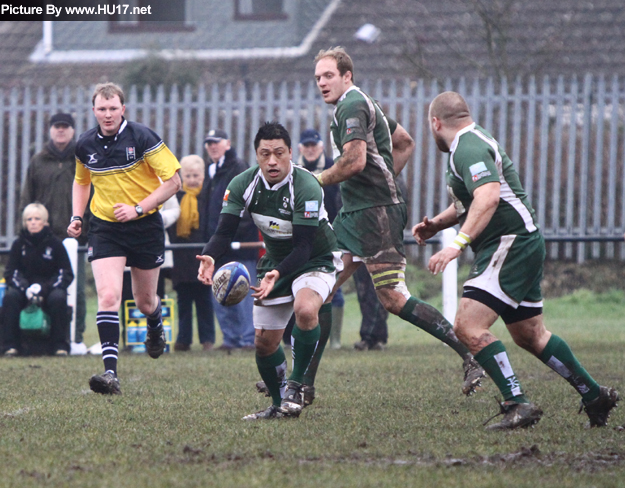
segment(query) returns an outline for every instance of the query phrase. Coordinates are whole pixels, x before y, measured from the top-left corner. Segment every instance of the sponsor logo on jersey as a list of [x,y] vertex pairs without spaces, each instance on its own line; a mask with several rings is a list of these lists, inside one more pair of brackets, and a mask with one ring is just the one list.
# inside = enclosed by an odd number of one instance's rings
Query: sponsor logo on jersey
[[291,211],[280,208],[279,210],[278,208],[279,213],[286,215],[291,215]]
[[316,199],[312,201],[305,201],[305,211],[308,212],[314,212],[319,210],[319,203]]
[[306,211],[308,212],[304,212],[304,218],[315,218],[319,216],[319,212],[310,212]]
[[155,262],[156,264],[163,263],[164,261],[163,255],[158,255]]
[[267,216],[256,213],[252,211],[251,214],[254,221],[259,230],[271,238],[280,239],[287,239],[292,237],[292,231],[293,227],[291,221],[286,219],[281,219],[275,216]]
[[346,121],[346,127],[347,129],[351,129],[359,127],[360,123],[358,118],[356,117],[352,118],[348,118]]
[[137,158],[136,157],[135,147],[126,147],[126,153],[128,162],[129,161],[133,161]]
[[231,190],[226,190],[224,194],[223,201],[226,202],[227,202],[229,197],[230,191]]
[[479,162],[469,167],[472,176],[472,180],[475,182],[479,180],[484,177],[492,175],[486,166],[484,162]]
[[94,154],[88,154],[89,158],[90,158],[87,164],[97,163],[98,162],[96,157],[97,153],[92,153]]

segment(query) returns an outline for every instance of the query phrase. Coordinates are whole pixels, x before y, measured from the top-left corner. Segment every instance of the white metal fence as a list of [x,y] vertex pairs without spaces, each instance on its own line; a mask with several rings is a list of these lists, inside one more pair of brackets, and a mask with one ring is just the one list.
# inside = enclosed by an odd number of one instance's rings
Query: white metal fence
[[[379,100],[389,116],[399,121],[415,139],[418,148],[404,173],[409,192],[411,223],[425,215],[432,216],[449,204],[445,188],[443,159],[428,132],[427,109],[430,100],[441,91],[452,89],[463,94],[471,106],[474,119],[500,141],[517,167],[535,208],[546,237],[560,242],[550,244],[550,256],[581,260],[589,258],[625,258],[624,246],[610,242],[582,242],[595,237],[610,241],[625,233],[625,175],[622,162],[625,154],[624,113],[625,86],[623,79],[586,75],[581,78],[566,78],[438,81],[408,80],[366,81],[359,86]],[[239,155],[253,162],[253,139],[259,124],[267,120],[278,120],[288,128],[293,138],[294,152],[300,131],[312,127],[320,131],[326,142],[333,108],[321,100],[313,81],[276,84],[222,84],[179,87],[131,88],[127,91],[127,118],[148,125],[159,134],[178,157],[192,153],[203,154],[203,137],[210,128],[220,127],[227,131]],[[49,116],[60,110],[74,113],[77,135],[95,124],[91,109],[91,88],[38,88],[26,87],[0,91],[0,248],[9,246],[14,237],[19,187],[25,176],[29,159],[47,141]]]

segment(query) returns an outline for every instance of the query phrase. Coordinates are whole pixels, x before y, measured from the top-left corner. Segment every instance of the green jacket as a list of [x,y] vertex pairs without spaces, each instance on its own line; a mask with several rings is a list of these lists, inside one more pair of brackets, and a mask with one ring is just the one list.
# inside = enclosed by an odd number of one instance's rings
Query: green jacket
[[[22,228],[21,214],[26,205],[35,202],[43,203],[49,213],[49,225],[54,235],[63,241],[67,236],[67,229],[72,213],[72,190],[76,167],[75,152],[75,141],[71,141],[63,152],[59,152],[50,140],[43,149],[32,157],[21,192],[18,220],[18,229]],[[83,226],[83,233],[80,240],[82,244],[86,241],[86,228]]]

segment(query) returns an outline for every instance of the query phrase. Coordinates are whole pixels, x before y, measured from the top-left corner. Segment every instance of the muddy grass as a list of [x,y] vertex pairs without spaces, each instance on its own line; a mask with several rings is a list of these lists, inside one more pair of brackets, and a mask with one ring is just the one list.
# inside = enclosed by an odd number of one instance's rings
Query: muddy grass
[[546,298],[558,297],[569,294],[580,289],[587,289],[599,293],[603,293],[613,290],[625,290],[625,262],[619,261],[588,261],[582,265],[574,262],[558,261],[546,261],[545,270],[542,286],[543,293]]

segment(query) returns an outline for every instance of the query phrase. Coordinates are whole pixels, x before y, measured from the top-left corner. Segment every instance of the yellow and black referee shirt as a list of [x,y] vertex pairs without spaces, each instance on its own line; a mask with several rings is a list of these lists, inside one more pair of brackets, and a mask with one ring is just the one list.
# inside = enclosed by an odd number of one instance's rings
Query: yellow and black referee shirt
[[[116,222],[113,206],[117,203],[136,205],[160,186],[162,181],[170,179],[180,168],[179,162],[159,136],[146,126],[123,119],[118,132],[115,136],[106,137],[100,133],[99,126],[87,131],[80,136],[76,148],[76,170],[75,181],[81,185],[94,184],[94,193],[90,207],[92,214],[101,219]],[[149,213],[158,212],[156,208]]]

